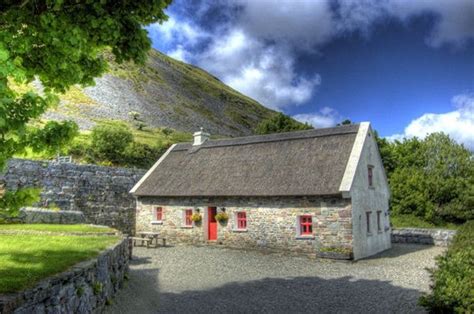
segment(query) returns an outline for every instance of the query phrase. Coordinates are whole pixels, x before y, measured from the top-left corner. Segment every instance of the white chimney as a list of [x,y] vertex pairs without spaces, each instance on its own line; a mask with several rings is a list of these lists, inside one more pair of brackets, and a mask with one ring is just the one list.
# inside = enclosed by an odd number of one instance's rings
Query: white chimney
[[195,132],[193,135],[194,139],[193,147],[194,146],[200,145],[207,141],[210,137],[210,134],[203,131],[203,128],[201,127],[199,132]]

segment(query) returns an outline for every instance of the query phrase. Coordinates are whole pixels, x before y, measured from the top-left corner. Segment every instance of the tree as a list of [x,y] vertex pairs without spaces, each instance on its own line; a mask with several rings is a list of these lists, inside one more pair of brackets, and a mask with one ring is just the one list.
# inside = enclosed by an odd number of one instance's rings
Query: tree
[[437,224],[448,222],[460,223],[474,218],[474,163],[473,154],[462,145],[458,144],[447,135],[442,133],[434,133],[423,139],[413,138],[391,143],[384,139],[377,138],[382,157],[389,181],[392,194],[391,201],[391,207],[393,214],[410,214],[418,216],[427,221]]
[[[49,108],[58,102],[57,93],[63,93],[73,84],[90,85],[94,83],[94,78],[103,74],[106,69],[106,62],[101,53],[106,49],[111,50],[117,62],[128,60],[144,62],[150,43],[143,25],[163,21],[167,18],[163,11],[172,0],[113,1],[109,0],[97,1],[54,0],[3,0],[0,9],[0,169],[14,154],[22,152],[26,147],[32,147],[37,150],[55,148],[71,139],[74,128],[70,122],[58,123],[49,122],[43,127],[32,128],[28,124],[42,115]],[[41,96],[31,91],[24,93],[15,91],[12,87],[12,83],[25,84],[32,82],[36,78],[41,82],[43,89]],[[9,193],[8,200],[5,196],[0,203],[0,210],[8,208],[9,204],[18,204]]]
[[277,113],[271,117],[264,120],[259,124],[255,130],[257,134],[266,134],[286,132],[312,129],[313,127],[307,123],[301,123],[282,113]]
[[92,155],[99,160],[106,160],[116,164],[121,163],[123,159],[125,150],[133,141],[133,135],[126,125],[118,123],[111,124],[100,124],[94,127],[91,134],[92,139],[91,144]]

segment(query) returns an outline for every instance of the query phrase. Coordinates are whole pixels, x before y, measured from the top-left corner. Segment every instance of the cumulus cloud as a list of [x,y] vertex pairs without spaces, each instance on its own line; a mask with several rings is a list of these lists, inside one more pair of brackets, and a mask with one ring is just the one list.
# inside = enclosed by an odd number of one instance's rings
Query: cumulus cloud
[[316,128],[322,128],[334,126],[338,123],[344,119],[341,116],[335,109],[328,107],[324,107],[315,113],[298,114],[292,117],[301,122],[310,124]]
[[242,30],[235,30],[226,36],[215,40],[204,53],[200,55],[198,64],[218,76],[227,84],[271,108],[280,109],[290,104],[297,105],[305,102],[311,98],[314,87],[321,83],[319,75],[308,78],[298,78],[295,71],[291,51],[282,46],[266,45],[250,36]]
[[438,114],[432,113],[427,113],[412,121],[405,129],[403,134],[397,134],[387,137],[392,140],[413,137],[423,138],[431,133],[438,132],[443,132],[449,135],[458,142],[463,144],[472,150],[474,150],[474,94],[460,94],[452,98],[452,102],[455,110],[450,112]]
[[[426,43],[434,48],[446,44],[453,44],[459,46],[474,38],[474,2],[470,0],[421,0],[417,1],[395,0],[301,0],[297,1],[291,0],[270,1],[235,0],[205,1],[200,3],[178,2],[176,6],[186,8],[175,12],[171,11],[169,20],[161,25],[152,25],[147,28],[154,42],[160,42],[166,53],[175,58],[200,66],[218,77],[228,85],[272,108],[281,110],[289,106],[298,105],[307,102],[324,79],[316,73],[309,76],[303,76],[294,68],[300,53],[317,53],[320,47],[331,40],[348,32],[357,32],[370,36],[371,30],[376,22],[391,16],[408,23],[412,18],[428,13],[436,17],[432,31],[426,35]],[[186,14],[188,6],[193,14]]]

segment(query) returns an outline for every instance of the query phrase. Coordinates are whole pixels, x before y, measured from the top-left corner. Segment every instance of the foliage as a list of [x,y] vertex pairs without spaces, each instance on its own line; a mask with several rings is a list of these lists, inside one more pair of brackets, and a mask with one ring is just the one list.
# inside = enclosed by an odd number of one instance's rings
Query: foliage
[[280,112],[271,117],[264,120],[259,124],[255,130],[256,134],[266,134],[286,132],[312,129],[313,127],[306,123],[303,124]]
[[[118,241],[118,237],[114,236],[95,236],[51,235],[43,234],[39,235],[27,234],[0,234],[0,269],[9,271],[3,273],[0,277],[0,294],[7,293],[12,293],[30,287],[45,278],[52,275],[66,270],[73,265],[96,256],[103,250]],[[20,227],[29,225],[16,225]],[[1,229],[6,226],[0,226]]]
[[433,282],[432,287],[432,292],[428,295],[422,296],[419,302],[431,312],[438,313],[474,313],[474,219],[463,225],[459,230],[452,243],[445,254],[437,258],[437,268],[430,270]]
[[[191,135],[187,133],[179,132],[167,128],[161,129],[139,130],[132,129],[130,126],[122,122],[112,121],[101,121],[93,130],[90,134],[84,132],[77,138],[73,142],[66,153],[73,156],[76,161],[106,165],[144,168],[148,168],[155,163],[159,156],[165,152],[173,143],[191,140]],[[128,144],[121,143],[118,145],[107,145],[113,141],[123,142],[124,138]],[[116,134],[122,134],[122,132],[128,134],[124,137]],[[103,141],[107,142],[105,146],[101,146]],[[131,133],[132,140],[129,142]],[[113,137],[112,141],[108,140]]]
[[0,230],[4,230],[24,232],[25,231],[37,232],[58,233],[116,233],[116,230],[108,227],[97,226],[85,224],[74,224],[70,225],[52,224],[11,224],[7,225],[1,225]]
[[224,212],[220,212],[216,214],[215,219],[220,222],[226,222],[229,218],[228,214]]
[[191,219],[192,221],[198,223],[196,222],[201,222],[202,220],[202,215],[199,213],[193,213],[191,217]]
[[108,160],[113,163],[118,163],[123,159],[125,150],[133,141],[133,135],[126,125],[117,123],[118,124],[99,124],[92,129],[91,138],[92,138],[90,147],[94,158],[105,160]]
[[[67,0],[55,1],[48,0],[22,1],[5,0],[0,8],[0,169],[4,167],[7,160],[16,154],[24,152],[28,146],[35,151],[45,150],[56,151],[61,146],[68,143],[78,129],[70,122],[49,122],[43,127],[32,128],[27,125],[42,115],[49,108],[59,103],[56,93],[65,93],[72,85],[79,84],[83,86],[94,84],[93,79],[106,71],[106,61],[100,53],[106,49],[110,49],[119,63],[126,60],[133,60],[143,63],[150,45],[146,31],[141,25],[164,21],[166,17],[163,11],[171,0],[118,1],[92,1],[80,2]],[[16,84],[28,86],[36,78],[41,81],[43,87],[42,96],[30,91],[15,90],[12,86]],[[2,209],[8,208],[13,213],[12,207],[3,200]],[[10,195],[9,201],[18,203],[19,199]]]
[[442,133],[434,133],[421,140],[417,138],[406,139],[391,143],[384,139],[377,138],[385,169],[388,177],[391,190],[391,208],[393,216],[402,215],[413,215],[435,225],[442,225],[448,222],[459,224],[474,218],[474,160],[472,152],[454,141],[449,136]]
[[25,188],[12,191],[7,191],[0,199],[0,213],[9,216],[16,216],[18,213],[20,208],[26,206],[32,205],[40,200],[40,189],[34,188]]
[[432,229],[439,228],[450,229],[455,230],[459,228],[459,224],[449,223],[441,221],[437,224],[432,223],[412,214],[399,214],[395,215],[390,215],[390,222],[393,228],[423,228]]

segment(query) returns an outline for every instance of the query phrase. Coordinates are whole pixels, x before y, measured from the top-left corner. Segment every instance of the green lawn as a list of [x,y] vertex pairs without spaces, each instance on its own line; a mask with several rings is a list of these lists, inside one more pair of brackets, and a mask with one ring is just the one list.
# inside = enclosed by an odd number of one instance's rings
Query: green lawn
[[116,232],[116,230],[108,227],[101,227],[90,225],[85,224],[67,225],[43,224],[8,224],[4,225],[0,225],[0,230],[27,231],[38,231],[42,232],[63,233],[73,232],[76,233],[105,233]]
[[418,217],[413,215],[390,215],[390,221],[394,228],[418,228],[441,229],[450,229],[457,230],[460,226],[452,223],[448,223],[441,225],[436,225],[429,222],[425,221]]
[[[44,278],[66,270],[73,265],[81,261],[87,260],[98,255],[101,251],[117,242],[120,237],[105,235],[94,236],[90,235],[54,235],[48,234],[41,235],[23,234],[0,234],[0,293],[9,293],[19,291],[33,285]],[[56,225],[1,225],[0,229],[16,230],[66,232],[77,232],[82,229],[86,233],[96,229],[86,225],[66,226]]]

